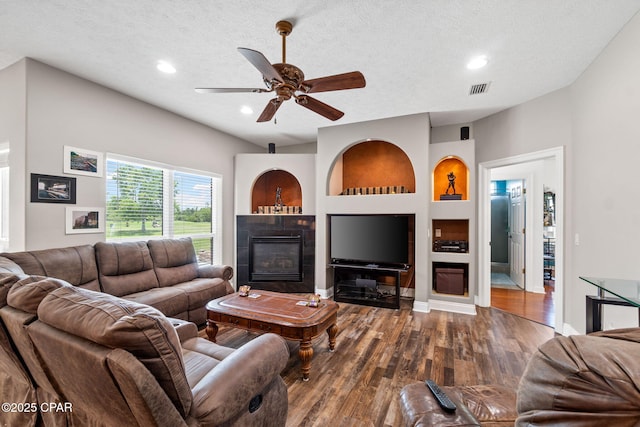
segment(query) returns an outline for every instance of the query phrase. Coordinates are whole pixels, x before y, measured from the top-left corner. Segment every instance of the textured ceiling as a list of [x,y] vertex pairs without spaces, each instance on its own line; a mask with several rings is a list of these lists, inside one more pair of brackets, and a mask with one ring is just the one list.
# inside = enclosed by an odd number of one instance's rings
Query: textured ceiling
[[[0,0],[0,70],[24,57],[30,57],[257,144],[285,145],[315,141],[318,127],[426,112],[431,112],[433,126],[469,122],[571,84],[640,8],[640,0],[349,0],[284,0],[273,2],[241,0],[228,1],[208,0],[101,0]],[[287,61],[303,69],[307,79],[356,70],[362,71],[367,81],[367,88],[313,95],[318,99],[345,112],[345,116],[334,123],[290,101],[281,107],[274,121],[256,124],[255,120],[273,94],[196,94],[194,87],[262,87],[261,75],[235,48],[246,47],[260,51],[273,63],[281,61],[281,40],[274,27],[281,18],[294,22],[294,30],[287,40]],[[476,54],[488,55],[489,64],[481,70],[467,71],[464,64]],[[178,73],[164,76],[154,68],[158,60],[172,61]],[[492,82],[486,94],[469,96],[471,84]],[[238,112],[242,105],[253,107],[254,114],[246,117]]]

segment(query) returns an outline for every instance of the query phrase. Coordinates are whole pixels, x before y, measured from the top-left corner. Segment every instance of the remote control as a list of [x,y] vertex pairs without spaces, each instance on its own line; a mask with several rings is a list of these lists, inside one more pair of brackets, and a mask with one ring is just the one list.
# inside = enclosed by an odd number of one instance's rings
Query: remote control
[[434,381],[430,380],[426,380],[425,383],[431,391],[436,399],[438,403],[444,411],[449,412],[453,412],[456,410],[456,406],[444,392],[440,388]]

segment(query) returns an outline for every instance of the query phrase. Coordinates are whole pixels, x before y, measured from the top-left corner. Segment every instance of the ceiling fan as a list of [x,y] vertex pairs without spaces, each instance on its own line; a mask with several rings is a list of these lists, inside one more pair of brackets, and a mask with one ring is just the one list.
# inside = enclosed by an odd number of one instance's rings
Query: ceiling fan
[[265,122],[271,120],[284,101],[294,98],[296,103],[333,121],[342,117],[345,113],[306,94],[313,93],[360,88],[365,87],[366,83],[363,74],[357,71],[323,77],[309,80],[305,80],[303,72],[297,67],[286,62],[286,37],[291,33],[293,26],[289,21],[278,21],[276,25],[276,32],[282,36],[282,63],[271,64],[263,54],[255,50],[244,48],[238,48],[239,52],[255,67],[261,72],[266,88],[196,88],[195,91],[199,93],[219,93],[252,92],[260,93],[269,92],[275,92],[276,96],[267,105],[256,122]]

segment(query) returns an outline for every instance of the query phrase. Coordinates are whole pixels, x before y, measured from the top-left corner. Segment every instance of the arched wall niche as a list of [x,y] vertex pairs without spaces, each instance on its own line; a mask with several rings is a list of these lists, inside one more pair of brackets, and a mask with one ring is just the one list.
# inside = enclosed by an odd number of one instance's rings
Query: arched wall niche
[[[264,206],[274,206],[276,202],[276,194],[278,187],[281,188],[281,195],[283,206],[292,207],[302,207],[302,191],[301,186],[297,178],[286,170],[278,169],[273,169],[265,172],[258,177],[253,185],[251,193],[251,209],[252,213],[270,213],[268,212],[259,212],[259,207]],[[293,213],[302,213],[300,212],[290,212]]]
[[455,189],[455,193],[461,195],[460,200],[468,200],[469,192],[469,177],[468,168],[464,161],[455,156],[447,156],[439,161],[434,168],[432,181],[433,183],[433,201],[441,201],[440,196],[447,193],[452,194],[453,192],[449,185],[449,174],[453,173],[455,177],[454,183]]
[[328,195],[382,194],[399,193],[415,193],[415,173],[410,159],[402,149],[393,143],[380,140],[368,140],[353,144],[340,153],[334,162],[329,175]]

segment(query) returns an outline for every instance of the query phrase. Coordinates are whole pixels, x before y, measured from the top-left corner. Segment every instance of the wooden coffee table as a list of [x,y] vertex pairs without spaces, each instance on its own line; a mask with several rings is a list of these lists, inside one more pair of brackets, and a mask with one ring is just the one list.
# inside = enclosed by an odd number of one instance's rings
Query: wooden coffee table
[[[317,308],[299,305],[298,302],[307,300],[305,296],[259,290],[254,290],[249,297],[241,297],[238,292],[211,301],[206,305],[207,315],[206,333],[211,341],[215,342],[219,324],[228,325],[254,332],[263,333],[269,332],[277,334],[286,339],[300,341],[299,354],[302,374],[304,382],[308,380],[313,354],[312,340],[326,331],[329,338],[329,348],[332,352],[335,348],[336,336],[338,331],[337,324],[338,303],[328,300],[321,300]],[[255,299],[254,295],[261,295]]]

